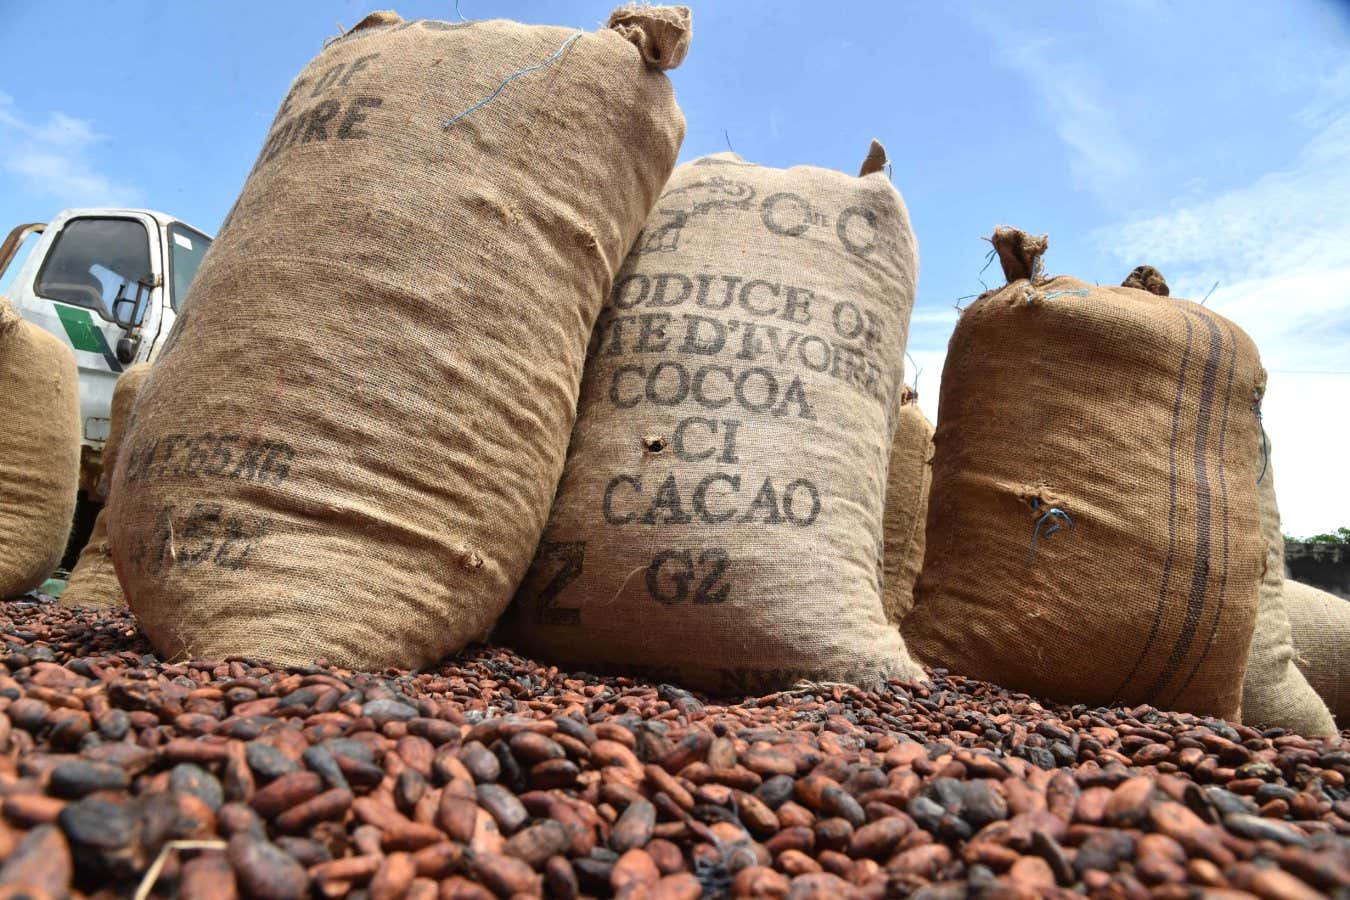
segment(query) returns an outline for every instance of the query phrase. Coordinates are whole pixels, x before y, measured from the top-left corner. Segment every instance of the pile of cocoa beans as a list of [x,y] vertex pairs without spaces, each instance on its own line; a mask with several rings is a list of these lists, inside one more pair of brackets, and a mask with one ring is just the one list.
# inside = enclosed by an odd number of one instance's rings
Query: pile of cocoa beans
[[1063,707],[936,670],[924,683],[891,683],[881,692],[818,684],[763,697],[708,700],[671,685],[558,671],[497,647],[478,647],[429,671],[354,672],[323,665],[279,669],[253,659],[165,663],[155,658],[126,611],[63,609],[49,601],[23,600],[0,605],[0,897],[392,898],[597,897],[1054,897],[1312,897],[1350,891],[1350,739],[1315,739],[1156,710]]

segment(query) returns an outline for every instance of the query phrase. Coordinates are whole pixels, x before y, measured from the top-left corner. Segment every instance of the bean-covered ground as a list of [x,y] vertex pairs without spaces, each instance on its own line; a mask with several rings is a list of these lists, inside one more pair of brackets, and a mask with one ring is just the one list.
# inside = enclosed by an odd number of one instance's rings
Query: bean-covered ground
[[829,685],[720,704],[668,685],[558,671],[497,647],[480,647],[427,672],[360,673],[324,666],[278,669],[250,659],[165,664],[155,659],[127,611],[70,611],[46,601],[0,603],[0,860],[0,898],[83,896],[470,898],[527,896],[942,897],[1309,897],[1350,893],[1350,740],[1307,738],[1155,710],[1053,706],[991,685],[937,672],[929,683],[894,684],[877,694]]

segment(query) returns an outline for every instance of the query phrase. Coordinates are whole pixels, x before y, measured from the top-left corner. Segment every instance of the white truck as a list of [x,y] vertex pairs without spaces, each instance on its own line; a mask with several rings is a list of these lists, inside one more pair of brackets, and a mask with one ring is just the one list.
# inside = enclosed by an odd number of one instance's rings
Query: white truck
[[91,503],[103,500],[94,494],[102,467],[102,449],[108,435],[112,391],[119,374],[129,365],[154,360],[167,339],[184,298],[212,239],[205,233],[163,213],[143,209],[89,208],[65,210],[48,222],[16,226],[0,246],[0,282],[23,246],[31,247],[6,292],[21,315],[69,344],[78,363],[82,427],[81,502],[71,544],[75,553],[82,546],[92,520]]

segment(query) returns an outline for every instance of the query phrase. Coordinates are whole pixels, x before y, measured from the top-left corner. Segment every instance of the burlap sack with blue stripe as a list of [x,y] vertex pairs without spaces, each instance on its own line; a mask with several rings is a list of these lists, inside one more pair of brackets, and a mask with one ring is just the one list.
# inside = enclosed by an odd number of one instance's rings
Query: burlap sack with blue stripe
[[1102,287],[1067,276],[1047,277],[1040,269],[1045,240],[1002,228],[992,237],[1009,283],[971,303],[957,323],[944,365],[926,535],[927,550],[913,611],[903,624],[906,638],[921,661],[1059,701],[1097,706],[1140,704],[1237,719],[1257,606],[1263,554],[1257,484],[1261,464],[1259,407],[1266,380],[1255,345],[1236,325],[1199,304],[1128,287]]

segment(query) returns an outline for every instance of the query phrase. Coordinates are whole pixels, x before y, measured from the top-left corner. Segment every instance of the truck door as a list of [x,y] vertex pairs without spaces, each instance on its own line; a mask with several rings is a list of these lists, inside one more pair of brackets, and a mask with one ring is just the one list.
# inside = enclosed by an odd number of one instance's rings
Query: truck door
[[142,355],[138,355],[137,361],[153,361],[166,344],[177,317],[183,310],[183,304],[211,242],[211,238],[184,223],[175,221],[169,223],[165,229],[165,265],[168,306],[161,309],[162,318],[152,333],[147,333],[142,345]]
[[[126,364],[117,355],[118,341],[125,336],[138,337],[141,330],[157,328],[162,294],[162,280],[151,260],[158,260],[160,251],[156,227],[138,217],[73,217],[62,224],[38,272],[32,289],[39,303],[27,312],[37,323],[54,334],[67,336],[80,368],[80,394],[85,442],[101,443],[107,437],[107,417],[113,385]],[[114,318],[119,313],[134,326],[125,330]]]

